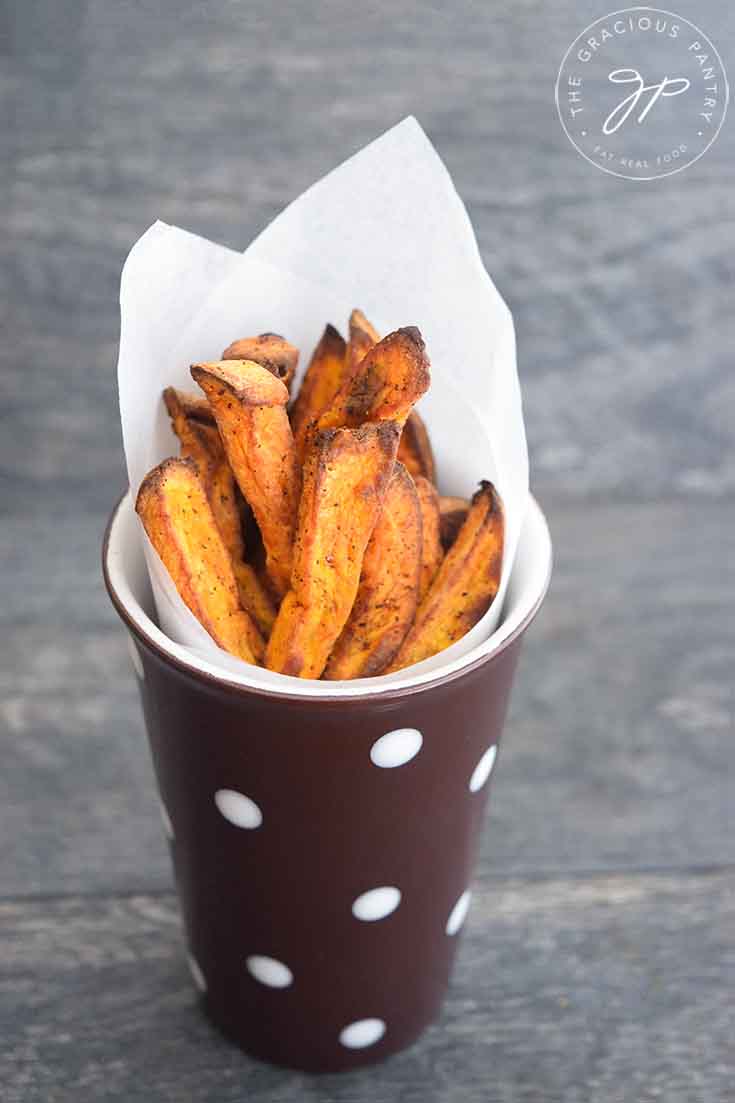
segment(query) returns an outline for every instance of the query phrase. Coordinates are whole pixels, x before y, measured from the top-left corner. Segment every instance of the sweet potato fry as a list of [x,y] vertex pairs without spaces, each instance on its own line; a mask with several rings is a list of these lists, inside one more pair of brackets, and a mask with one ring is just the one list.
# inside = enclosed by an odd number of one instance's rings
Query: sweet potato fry
[[226,546],[235,561],[241,560],[244,553],[242,530],[233,474],[226,457],[223,445],[208,403],[169,386],[163,391],[163,399],[172,422],[172,427],[180,442],[182,457],[192,459],[195,463],[217,523]]
[[413,620],[417,606],[421,566],[422,524],[418,493],[413,481],[403,465],[397,463],[386,491],[382,508],[365,551],[358,590],[349,618],[330,655],[323,677],[330,680],[366,677],[379,674],[395,655]]
[[466,519],[454,543],[444,559],[426,596],[420,606],[413,625],[388,671],[400,670],[442,651],[464,635],[487,611],[498,589],[502,563],[504,524],[502,504],[492,484],[483,482],[474,496]]
[[395,422],[368,423],[356,429],[338,429],[318,433],[307,454],[294,553],[291,588],[282,602],[267,648],[266,665],[272,670],[304,678],[320,677],[333,646],[348,619],[358,588],[365,549],[372,533],[392,471],[401,429]]
[[263,641],[255,624],[239,603],[237,587],[229,555],[216,523],[195,463],[188,459],[167,459],[152,470],[142,482],[136,501],[136,508],[150,540],[167,569],[182,599],[219,646],[249,663],[255,663],[262,657]]
[[299,350],[288,342],[280,335],[272,333],[263,333],[258,336],[240,339],[229,345],[222,354],[221,360],[245,360],[257,363],[271,371],[290,390],[298,361]]
[[440,510],[440,536],[443,548],[446,552],[453,544],[467,516],[470,503],[464,498],[440,496],[439,502]]
[[435,487],[427,478],[417,475],[414,479],[422,517],[422,554],[419,593],[419,603],[423,600],[444,556],[439,532],[440,524],[439,497]]
[[[199,400],[197,396],[190,395],[173,387],[167,387],[162,394],[164,404],[171,420],[171,428],[180,441],[182,455],[205,467],[215,459],[224,458],[223,447],[219,446],[219,456],[212,455],[217,446],[214,440],[211,430],[216,428],[213,414],[206,399]],[[205,419],[205,409],[209,415],[209,420]]]
[[314,352],[291,410],[290,419],[299,458],[303,458],[307,436],[322,413],[330,404],[342,385],[345,368],[346,345],[344,339],[332,325],[328,324]]
[[436,482],[435,462],[428,432],[422,419],[416,411],[412,410],[407,418],[399,446],[398,458],[404,465],[412,476],[423,476],[432,483]]
[[369,350],[380,341],[380,334],[372,325],[361,310],[354,308],[350,316],[349,323],[349,342],[347,348],[345,379],[354,375],[357,368]]
[[276,615],[276,609],[269,595],[260,580],[254,567],[250,563],[239,561],[233,561],[233,567],[241,605],[250,615],[265,639],[270,635]]
[[[213,413],[206,398],[200,395],[185,391],[172,387],[167,387],[163,393],[164,402],[173,422],[177,410],[181,412],[187,419],[213,426],[217,425]],[[173,408],[168,404],[171,399],[175,408]]]
[[[205,488],[216,522],[228,550],[234,562],[240,562],[244,557],[245,549],[235,481],[232,470],[223,452],[222,461],[213,466]],[[218,433],[214,426],[210,431]]]
[[300,473],[291,430],[286,411],[288,393],[285,385],[265,368],[251,361],[230,360],[192,365],[191,374],[204,391],[212,407],[232,471],[246,500],[251,506],[263,538],[268,573],[279,595],[288,589],[291,570],[293,540],[300,489]]
[[321,416],[318,423],[320,429],[357,426],[368,421],[392,420],[403,426],[414,404],[428,388],[430,380],[429,362],[419,330],[415,327],[407,327],[395,331],[373,346],[360,363],[354,375],[346,381],[331,405]]
[[[163,397],[172,421],[174,430],[180,438],[182,456],[195,461],[219,529],[231,557],[241,604],[267,639],[275,617],[275,609],[272,601],[252,566],[244,561],[245,546],[242,510],[247,508],[238,491],[211,408],[205,399],[167,387]],[[257,526],[253,522],[258,538]]]

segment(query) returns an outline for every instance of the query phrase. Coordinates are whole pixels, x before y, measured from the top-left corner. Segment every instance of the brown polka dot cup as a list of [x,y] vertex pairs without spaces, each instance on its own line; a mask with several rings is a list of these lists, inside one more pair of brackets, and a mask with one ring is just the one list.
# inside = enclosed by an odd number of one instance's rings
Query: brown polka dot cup
[[472,871],[485,805],[498,761],[500,735],[522,638],[541,604],[550,578],[551,546],[545,519],[533,500],[523,531],[505,605],[499,646],[455,672],[423,684],[344,698],[304,697],[247,688],[208,673],[157,628],[136,518],[128,495],[113,513],[104,540],[103,567],[110,598],[130,633],[131,657],[139,685],[186,931],[190,971],[209,1017],[248,1053],[277,1064],[312,1071],[336,1071],[379,1060],[411,1043],[439,1013],[462,926],[471,908]]

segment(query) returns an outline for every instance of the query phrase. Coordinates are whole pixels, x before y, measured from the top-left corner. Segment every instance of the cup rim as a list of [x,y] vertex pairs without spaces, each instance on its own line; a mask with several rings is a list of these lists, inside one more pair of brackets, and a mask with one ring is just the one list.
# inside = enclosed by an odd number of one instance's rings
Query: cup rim
[[112,581],[109,558],[112,535],[119,513],[130,495],[129,488],[120,495],[106,523],[102,545],[102,571],[104,583],[113,606],[130,632],[163,663],[174,667],[179,673],[199,681],[209,688],[223,689],[237,696],[249,697],[256,696],[265,700],[301,706],[311,703],[312,707],[356,706],[371,703],[381,705],[426,692],[466,676],[498,658],[522,636],[539,611],[549,587],[553,562],[553,548],[546,518],[534,496],[529,493],[528,509],[535,512],[542,526],[548,551],[543,581],[518,624],[498,645],[457,669],[444,673],[439,670],[434,678],[412,685],[391,686],[348,696],[324,694],[305,695],[241,684],[226,677],[212,674],[191,663],[186,662],[163,646],[149,631],[149,627],[166,640],[166,636],[138,603],[138,617],[131,612]]

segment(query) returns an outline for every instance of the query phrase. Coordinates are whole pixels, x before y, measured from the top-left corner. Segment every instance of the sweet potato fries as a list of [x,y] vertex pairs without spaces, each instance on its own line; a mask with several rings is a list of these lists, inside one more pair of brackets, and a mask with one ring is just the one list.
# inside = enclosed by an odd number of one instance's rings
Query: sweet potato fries
[[300,491],[300,473],[291,429],[286,410],[288,392],[285,384],[268,370],[253,361],[227,360],[193,365],[190,373],[206,395],[212,408],[230,465],[242,493],[252,509],[261,532],[266,551],[268,572],[273,585],[280,596],[287,591],[290,578],[293,538]]
[[318,433],[306,460],[290,591],[283,601],[267,646],[266,666],[281,673],[313,678],[320,677],[332,648],[349,617],[358,589],[366,546],[372,534],[394,466],[401,427],[393,422],[367,423],[355,429],[324,430]]
[[504,523],[502,505],[492,484],[484,481],[474,497],[466,518],[451,548],[444,558],[417,612],[415,620],[398,653],[388,669],[392,671],[411,665],[443,650],[462,637],[486,612],[498,590],[502,563]]
[[167,569],[182,599],[219,646],[249,663],[258,662],[263,653],[263,640],[248,613],[241,607],[230,557],[218,528],[195,464],[191,459],[172,459],[164,461],[148,474],[141,485],[136,502],[136,508],[151,542]]
[[351,312],[347,342],[331,324],[325,327],[289,410],[300,350],[275,333],[237,339],[223,351],[221,359],[190,366],[202,396],[168,387],[162,396],[180,447],[180,458],[165,460],[144,478],[135,504],[147,534],[186,604],[219,646],[249,663],[300,678],[338,680],[369,677],[402,669],[449,647],[483,616],[497,593],[502,565],[504,530],[503,508],[494,486],[484,481],[472,501],[438,496],[434,458],[428,431],[414,407],[430,385],[430,364],[419,329],[409,325],[382,336],[359,309]]
[[395,655],[412,623],[417,608],[422,562],[422,515],[416,485],[403,465],[396,463],[382,503],[382,508],[365,551],[357,592],[348,619],[331,652],[323,677],[331,680],[366,677],[383,670]]

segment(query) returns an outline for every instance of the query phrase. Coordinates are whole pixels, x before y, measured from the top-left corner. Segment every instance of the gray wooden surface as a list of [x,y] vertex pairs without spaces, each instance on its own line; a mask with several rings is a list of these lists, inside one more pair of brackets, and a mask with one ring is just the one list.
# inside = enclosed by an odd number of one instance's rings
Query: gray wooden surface
[[[703,159],[679,176],[645,185],[603,176],[573,153],[554,115],[553,84],[566,45],[602,9],[590,2],[471,4],[226,3],[10,1],[0,5],[0,94],[3,104],[0,401],[0,683],[0,1082],[7,1100],[405,1100],[724,1101],[735,1077],[729,1002],[733,979],[733,506],[735,483],[732,284],[735,231],[732,125]],[[443,1020],[412,1050],[367,1073],[316,1081],[256,1065],[220,1039],[199,1014],[187,974],[143,729],[123,635],[101,588],[97,553],[105,516],[124,482],[114,382],[119,271],[130,244],[158,216],[241,248],[274,213],[322,173],[408,112],[416,114],[444,157],[472,214],[484,258],[515,314],[535,490],[550,518],[557,556],[553,589],[525,648],[482,848],[476,896]],[[720,0],[678,0],[676,8],[710,33],[728,65],[735,39],[735,10]]]
[[416,1046],[379,1067],[337,1076],[313,1078],[251,1062],[218,1036],[198,1012],[183,956],[177,908],[169,895],[66,896],[43,900],[9,901],[0,906],[5,938],[4,1102],[15,1103],[68,1099],[118,1099],[133,1103],[206,1099],[223,1103],[246,1100],[394,1103],[397,1099],[409,1103],[564,1100],[568,1103],[619,1103],[658,1099],[731,1099],[731,988],[722,969],[735,916],[735,893],[731,877],[718,873],[513,880],[485,884],[474,902],[453,987],[441,1018]]

